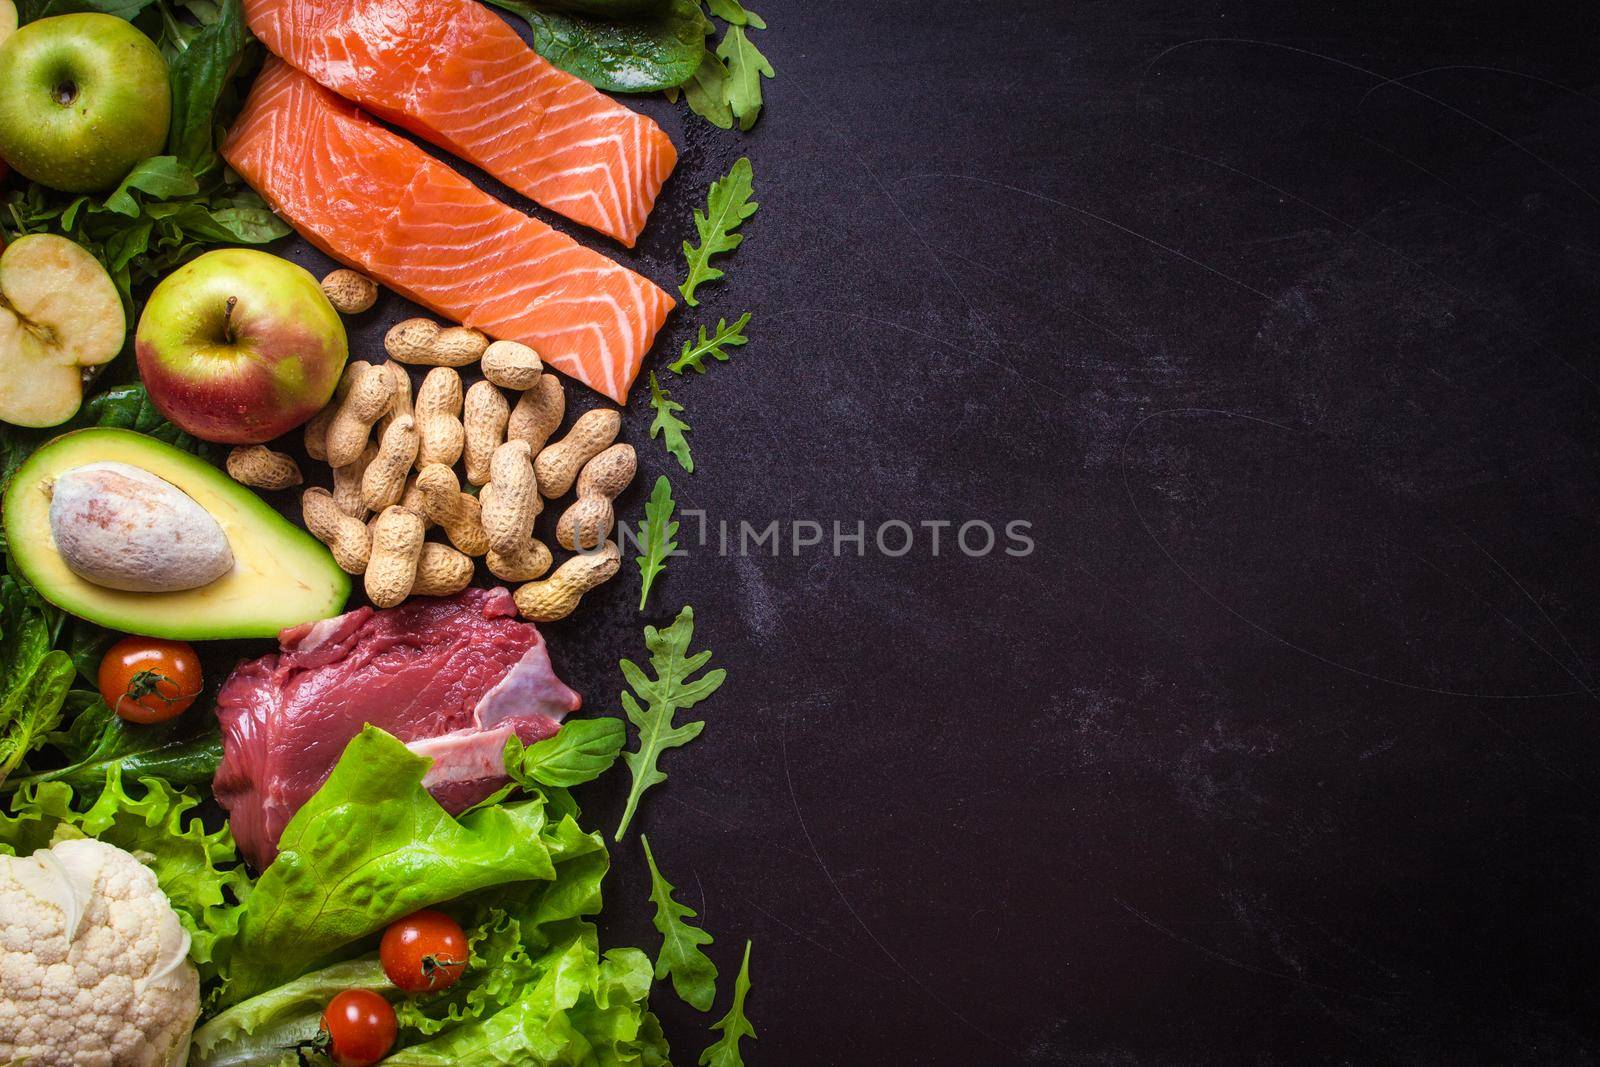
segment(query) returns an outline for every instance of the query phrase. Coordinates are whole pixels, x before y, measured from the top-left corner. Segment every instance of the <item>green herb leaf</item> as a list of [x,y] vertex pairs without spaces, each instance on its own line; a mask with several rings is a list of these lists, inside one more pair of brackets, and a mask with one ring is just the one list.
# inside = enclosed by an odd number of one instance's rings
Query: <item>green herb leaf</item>
[[688,368],[700,373],[705,373],[704,359],[708,354],[718,361],[728,362],[730,355],[725,348],[745,345],[749,339],[742,332],[751,320],[751,313],[746,312],[730,326],[725,319],[720,319],[713,335],[708,338],[705,326],[700,326],[697,341],[686,341],[678,358],[669,367],[673,372],[683,374]]
[[691,430],[690,425],[678,418],[675,413],[684,409],[682,405],[670,399],[670,394],[660,386],[655,375],[652,371],[649,376],[651,407],[657,412],[650,428],[650,436],[653,441],[658,435],[664,435],[664,443],[669,453],[676,457],[685,471],[692,474],[694,467],[692,455],[685,434]]
[[675,887],[664,878],[658,867],[647,839],[640,835],[651,877],[650,899],[656,907],[653,923],[664,939],[655,963],[654,976],[658,982],[670,976],[679,997],[702,1012],[709,1010],[714,1000],[717,968],[698,946],[712,944],[712,937],[702,929],[683,921],[698,916],[694,910],[674,900],[671,895]]
[[749,970],[751,943],[747,941],[742,963],[735,984],[735,992],[733,1004],[728,1013],[711,1027],[722,1032],[722,1037],[702,1053],[698,1061],[699,1067],[744,1067],[739,1044],[743,1038],[756,1039],[756,1032],[745,1015],[745,1004],[750,988]]
[[368,989],[395,1000],[402,992],[390,983],[376,955],[341,962],[312,972],[221,1012],[193,1033],[191,1064],[201,1067],[213,1063],[273,1063],[300,1042],[315,1037],[323,1009],[335,994],[351,988]]
[[712,14],[733,25],[746,26],[756,29],[766,29],[766,24],[758,15],[744,8],[739,0],[706,0]]
[[734,118],[728,97],[729,73],[722,60],[707,47],[703,52],[702,60],[690,80],[684,83],[681,88],[691,110],[720,129],[732,129]]
[[679,85],[690,79],[699,65],[709,27],[698,0],[671,0],[657,13],[624,20],[552,11],[526,0],[488,0],[495,5],[525,18],[533,31],[533,48],[552,64],[603,90],[633,93],[656,91]]
[[658,767],[659,756],[667,749],[682,746],[699,735],[704,726],[703,720],[676,726],[673,720],[677,711],[688,709],[718,690],[727,674],[719,668],[693,678],[710,660],[710,650],[688,655],[694,624],[692,607],[685,606],[672,624],[663,630],[647,625],[644,634],[655,678],[649,678],[630,659],[619,662],[623,675],[633,692],[623,692],[620,700],[629,719],[638,729],[638,750],[623,753],[634,779],[615,838],[620,841],[645,791],[668,778]]
[[525,747],[513,733],[507,740],[503,757],[507,774],[525,788],[538,784],[566,788],[598,778],[614,764],[626,741],[626,727],[620,719],[609,717],[567,720],[555,735]]
[[638,538],[645,551],[634,559],[641,573],[642,583],[639,610],[643,612],[655,580],[665,568],[665,560],[679,548],[675,539],[680,524],[672,520],[675,504],[668,479],[660,475],[645,506],[645,517],[638,527]]
[[107,210],[136,219],[140,213],[140,203],[131,195],[136,190],[161,200],[192,195],[199,191],[196,180],[190,168],[172,155],[150,157],[138,163],[106,199],[104,205]]
[[61,710],[77,671],[68,653],[53,649],[59,616],[47,607],[34,591],[8,575],[0,579],[0,782],[4,781],[30,751],[40,745],[60,721]]
[[743,26],[731,25],[717,49],[717,55],[725,61],[729,72],[728,97],[731,109],[742,131],[750,131],[759,115],[762,105],[762,77],[772,79],[776,75],[770,63],[749,38]]
[[680,287],[680,292],[689,306],[699,306],[694,292],[699,285],[722,278],[725,273],[709,264],[713,255],[732,252],[743,242],[743,235],[734,231],[757,211],[759,204],[749,199],[753,193],[753,169],[748,158],[740,158],[726,176],[714,182],[709,191],[707,212],[694,211],[694,221],[701,243],[698,248],[686,241],[683,250],[689,269],[688,277]]
[[68,707],[76,701],[80,706],[66,730],[48,735],[49,742],[63,753],[67,764],[6,782],[6,790],[46,782],[63,782],[85,798],[97,795],[109,770],[117,767],[127,779],[158,778],[178,787],[209,786],[221,761],[222,750],[219,727],[212,715],[185,715],[165,723],[132,725],[119,718],[96,694],[76,690],[69,695]]
[[222,0],[216,19],[199,31],[171,61],[172,111],[167,150],[196,174],[206,174],[222,162],[215,151],[214,130],[218,106],[240,65],[250,39],[241,0]]

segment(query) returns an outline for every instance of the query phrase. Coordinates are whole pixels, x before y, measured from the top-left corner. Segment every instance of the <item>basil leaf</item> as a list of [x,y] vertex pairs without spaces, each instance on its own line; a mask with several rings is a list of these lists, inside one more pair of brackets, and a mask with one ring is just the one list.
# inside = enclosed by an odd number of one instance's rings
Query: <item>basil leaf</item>
[[705,38],[711,29],[698,0],[671,0],[659,13],[622,22],[547,10],[523,0],[488,0],[495,5],[521,16],[533,30],[533,48],[553,64],[603,90],[633,93],[656,91],[678,86],[689,80],[701,64]]
[[535,783],[565,788],[596,779],[614,764],[626,740],[625,726],[620,719],[603,717],[592,719],[576,719],[565,722],[557,734],[525,748],[514,734],[506,742],[504,761],[508,775],[527,788]]

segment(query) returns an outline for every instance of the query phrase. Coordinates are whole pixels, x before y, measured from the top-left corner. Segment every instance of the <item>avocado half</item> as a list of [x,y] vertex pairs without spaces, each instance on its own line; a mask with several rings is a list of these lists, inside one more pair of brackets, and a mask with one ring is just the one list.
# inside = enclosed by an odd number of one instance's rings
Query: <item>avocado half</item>
[[[53,604],[72,614],[112,629],[155,637],[186,640],[275,637],[283,628],[340,614],[351,590],[350,580],[323,545],[279,515],[252,492],[200,458],[142,434],[122,429],[96,428],[67,433],[40,447],[16,472],[3,500],[4,520],[12,567]],[[72,573],[56,550],[49,520],[50,498],[47,488],[56,476],[86,463],[116,461],[147,470],[185,492],[218,521],[229,541],[236,563],[229,573],[201,588],[167,593],[128,592],[97,586]]]

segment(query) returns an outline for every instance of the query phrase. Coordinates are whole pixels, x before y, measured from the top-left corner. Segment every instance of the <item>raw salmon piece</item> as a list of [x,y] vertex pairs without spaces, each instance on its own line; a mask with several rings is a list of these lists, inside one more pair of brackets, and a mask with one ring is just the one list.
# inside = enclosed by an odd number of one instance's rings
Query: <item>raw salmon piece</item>
[[654,283],[485,194],[455,172],[283,62],[269,58],[221,152],[230,165],[308,240],[335,258],[378,279],[419,304],[497,338],[520,341],[539,352],[544,361],[621,404],[674,301]]
[[245,0],[250,29],[273,52],[324,85],[375,114],[475,164],[543,206],[632,246],[646,223],[658,192],[677,161],[674,145],[653,121],[611,100],[586,83],[554,67],[526,45],[505,21],[474,0]]

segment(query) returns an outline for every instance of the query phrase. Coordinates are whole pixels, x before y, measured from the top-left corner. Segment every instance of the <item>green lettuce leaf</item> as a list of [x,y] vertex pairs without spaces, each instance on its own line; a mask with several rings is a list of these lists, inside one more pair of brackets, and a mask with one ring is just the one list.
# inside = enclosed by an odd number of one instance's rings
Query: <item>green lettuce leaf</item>
[[228,959],[222,1003],[232,1004],[291,979],[348,944],[417,909],[497,885],[555,878],[551,851],[542,838],[547,821],[541,799],[476,809],[456,821],[421,786],[430,760],[414,754],[391,735],[370,726],[351,741],[327,781],[291,819],[280,840],[278,856],[261,875],[243,909]]
[[46,782],[22,788],[11,800],[12,815],[0,815],[0,851],[23,856],[65,837],[90,836],[127,850],[149,866],[192,940],[190,958],[200,967],[202,978],[215,974],[218,944],[232,938],[238,915],[237,904],[250,896],[249,882],[226,826],[210,833],[194,811],[201,802],[197,795],[178,791],[159,779],[143,779],[132,792],[125,786],[119,769],[112,767],[94,803],[80,810],[71,787],[62,782]]
[[403,994],[389,982],[375,954],[321,968],[227,1009],[196,1030],[193,1036],[190,1063],[194,1067],[218,1067],[256,1063],[275,1064],[285,1057],[285,1047],[314,1036],[319,1026],[320,1016],[330,997],[349,988],[370,989],[394,1001]]
[[645,640],[656,677],[652,680],[631,660],[621,660],[620,668],[633,693],[623,692],[620,700],[630,721],[638,728],[639,749],[623,754],[634,779],[615,839],[620,841],[645,791],[668,778],[657,766],[661,754],[667,749],[682,746],[699,735],[705,725],[703,721],[675,725],[673,720],[677,710],[688,709],[718,690],[727,675],[720,667],[694,678],[712,657],[709,649],[689,656],[688,648],[693,636],[693,608],[685,606],[671,625],[660,630],[653,626],[645,627]]
[[650,899],[655,905],[654,925],[664,938],[655,963],[654,977],[658,982],[670,976],[675,990],[681,999],[703,1012],[709,1010],[715,997],[715,983],[719,971],[699,946],[713,943],[711,934],[685,921],[698,916],[694,910],[672,898],[674,887],[661,873],[645,835],[641,834],[640,839],[643,846],[651,879]]

